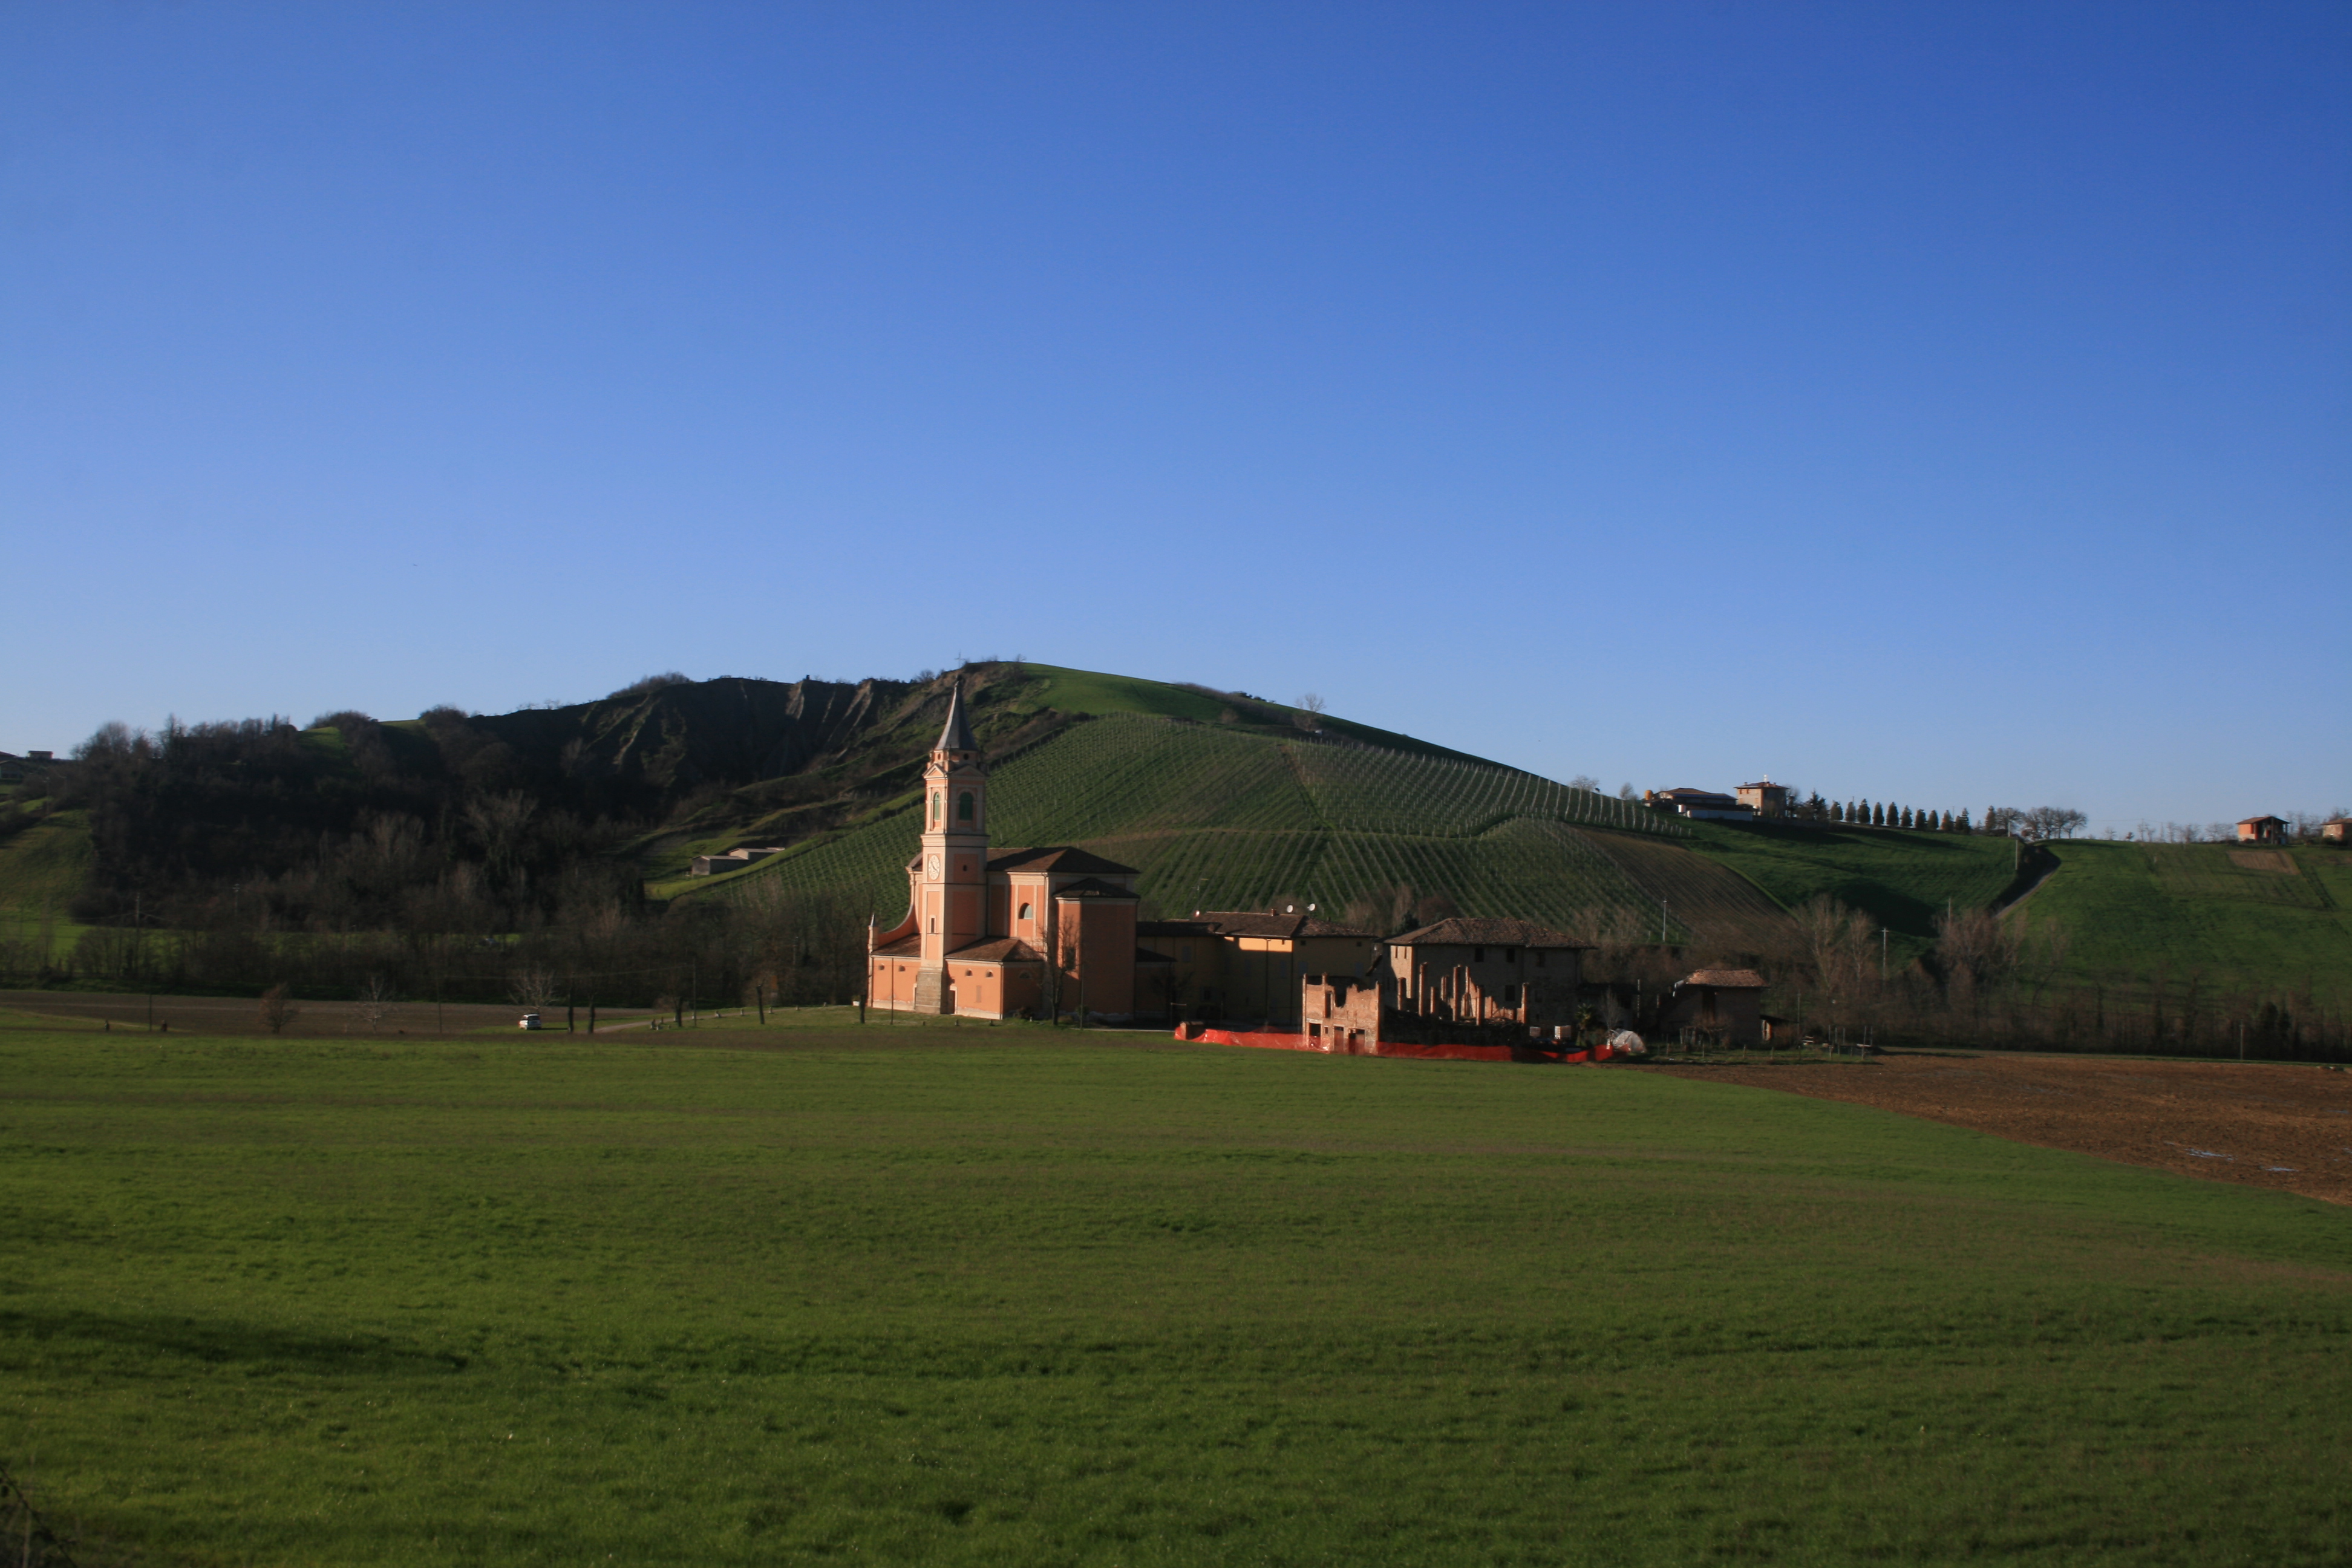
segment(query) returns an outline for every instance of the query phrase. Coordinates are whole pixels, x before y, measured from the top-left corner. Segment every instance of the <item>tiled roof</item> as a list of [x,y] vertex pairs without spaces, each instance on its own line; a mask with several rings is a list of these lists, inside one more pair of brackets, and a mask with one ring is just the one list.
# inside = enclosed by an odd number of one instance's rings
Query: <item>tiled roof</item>
[[1764,988],[1768,983],[1759,973],[1752,970],[1739,969],[1706,969],[1692,973],[1682,984],[1721,988]]
[[1251,911],[1196,911],[1195,921],[1209,926],[1221,936],[1289,939],[1309,937],[1376,939],[1378,932],[1325,921],[1301,912],[1279,913]]
[[1139,921],[1136,930],[1139,937],[1211,937],[1216,934],[1216,928],[1206,921]]
[[1389,939],[1391,945],[1475,945],[1535,948],[1553,950],[1586,950],[1591,945],[1561,932],[1526,921],[1511,918],[1455,917]]
[[1116,900],[1138,901],[1139,896],[1130,890],[1090,878],[1061,888],[1054,892],[1055,900]]
[[1015,938],[1003,937],[971,944],[946,955],[947,963],[1042,963],[1045,957],[1039,951]]
[[921,936],[918,933],[909,935],[896,942],[874,949],[875,956],[897,957],[919,956],[921,950]]
[[1137,875],[1136,868],[1113,862],[1075,847],[1053,846],[998,850],[991,855],[987,868],[992,873],[1013,871],[1090,875]]
[[2240,819],[2237,826],[2245,826],[2278,822],[2283,823],[2284,819],[2272,816],[2261,816]]

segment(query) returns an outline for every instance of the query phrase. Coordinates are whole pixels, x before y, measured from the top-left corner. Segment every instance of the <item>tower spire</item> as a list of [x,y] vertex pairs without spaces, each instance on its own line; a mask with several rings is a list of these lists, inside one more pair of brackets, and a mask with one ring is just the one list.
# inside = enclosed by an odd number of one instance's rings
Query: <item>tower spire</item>
[[948,716],[940,738],[933,750],[938,751],[977,751],[965,716],[960,675],[954,682]]

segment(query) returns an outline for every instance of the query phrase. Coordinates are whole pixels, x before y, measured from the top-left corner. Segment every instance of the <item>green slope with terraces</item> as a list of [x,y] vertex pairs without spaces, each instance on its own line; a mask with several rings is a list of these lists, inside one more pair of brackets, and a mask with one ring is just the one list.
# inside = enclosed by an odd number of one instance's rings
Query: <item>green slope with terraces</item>
[[[1519,915],[1601,936],[1654,939],[1661,924],[1675,940],[1750,949],[1769,945],[1780,911],[1741,876],[1675,846],[1681,827],[1633,805],[1490,763],[1431,751],[1407,752],[1295,732],[1287,737],[1158,713],[1113,712],[1072,724],[995,763],[992,787],[992,833],[997,844],[1074,843],[1139,868],[1139,891],[1165,916],[1202,908],[1262,908],[1282,899],[1314,902],[1324,912],[1391,931],[1442,903],[1466,913]],[[905,907],[905,868],[919,829],[911,792],[874,820],[719,879],[674,879],[653,889],[675,897],[755,898],[770,890],[853,894],[888,921]]]

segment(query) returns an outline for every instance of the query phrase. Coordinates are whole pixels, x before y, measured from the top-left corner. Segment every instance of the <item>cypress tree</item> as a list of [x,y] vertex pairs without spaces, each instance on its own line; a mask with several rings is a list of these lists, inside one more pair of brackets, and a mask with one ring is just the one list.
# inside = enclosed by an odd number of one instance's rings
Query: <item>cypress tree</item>
[[1915,808],[1908,806],[1902,808],[1901,818],[1901,826],[1906,829],[1916,829],[1918,823]]
[[1881,802],[1871,807],[1872,814],[1871,822],[1873,826],[1882,827],[1887,826],[1885,803]]
[[1973,831],[1969,814],[1965,808],[1959,816],[1958,824],[1958,831],[1966,834]]

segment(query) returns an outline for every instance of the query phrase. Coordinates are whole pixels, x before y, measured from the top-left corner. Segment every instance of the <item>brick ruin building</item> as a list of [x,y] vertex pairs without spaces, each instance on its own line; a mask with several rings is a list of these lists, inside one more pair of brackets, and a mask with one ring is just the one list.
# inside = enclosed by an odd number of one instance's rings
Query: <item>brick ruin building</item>
[[1327,1048],[1375,1055],[1382,1043],[1434,1043],[1488,1037],[1519,1043],[1539,1036],[1558,1038],[1576,1027],[1582,955],[1591,946],[1564,933],[1517,919],[1455,917],[1390,939],[1363,975],[1308,974],[1302,984],[1303,1032]]

